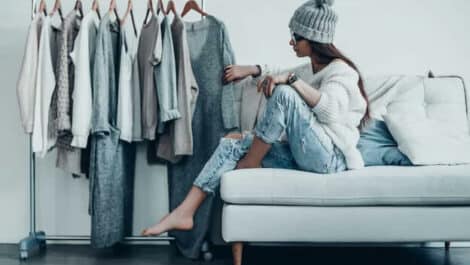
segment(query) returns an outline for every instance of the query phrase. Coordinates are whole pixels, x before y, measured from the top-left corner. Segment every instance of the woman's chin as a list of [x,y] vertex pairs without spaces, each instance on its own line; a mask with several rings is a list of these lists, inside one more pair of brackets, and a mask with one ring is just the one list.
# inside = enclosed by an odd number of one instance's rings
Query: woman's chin
[[295,51],[297,57],[301,58],[307,56],[303,54],[302,54],[297,51]]

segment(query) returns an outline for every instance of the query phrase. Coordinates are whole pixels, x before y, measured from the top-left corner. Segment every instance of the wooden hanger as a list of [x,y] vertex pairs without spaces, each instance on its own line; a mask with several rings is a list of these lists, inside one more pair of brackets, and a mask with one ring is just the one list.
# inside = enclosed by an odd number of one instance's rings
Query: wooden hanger
[[79,12],[80,15],[83,19],[84,14],[83,13],[83,8],[82,1],[80,0],[76,0],[76,1],[75,5],[74,10]]
[[171,10],[175,16],[177,14],[175,4],[173,0],[169,0],[167,6],[166,10],[166,14],[167,16],[170,12]]
[[99,19],[101,19],[101,17],[99,9],[98,0],[94,0],[92,4],[92,10],[96,12]]
[[147,6],[147,10],[143,23],[145,25],[147,21],[148,17],[150,13],[153,15],[155,15],[155,13],[153,5],[153,0],[148,0]]
[[60,0],[56,0],[54,4],[53,10],[51,11],[50,16],[52,17],[55,13],[57,10],[59,14],[62,21],[64,20],[61,6],[61,2]]
[[47,9],[46,4],[44,0],[41,0],[39,4],[39,7],[38,12],[41,13],[41,12],[45,14],[44,15],[48,16],[47,15]]
[[116,0],[111,0],[110,3],[109,10],[110,14],[112,11],[116,17],[117,21],[120,21],[120,18],[117,11],[116,4]]
[[129,0],[128,2],[128,6],[126,12],[121,21],[121,25],[123,25],[124,24],[127,17],[130,14],[133,27],[135,35],[137,36],[137,30],[135,22],[135,20],[133,12],[133,5],[132,0]]
[[163,2],[162,0],[158,0],[157,5],[157,16],[160,12],[164,12],[162,13],[166,14],[165,8],[164,7]]
[[201,9],[197,2],[194,0],[188,0],[185,5],[181,14],[181,17],[184,17],[189,11],[193,10],[202,15],[202,16],[206,16],[208,15],[205,11]]

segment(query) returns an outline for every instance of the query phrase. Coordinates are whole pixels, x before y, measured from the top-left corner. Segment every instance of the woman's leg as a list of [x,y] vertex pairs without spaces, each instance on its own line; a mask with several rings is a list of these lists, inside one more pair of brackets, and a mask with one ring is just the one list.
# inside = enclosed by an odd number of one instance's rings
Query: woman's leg
[[142,231],[142,236],[158,235],[167,231],[176,229],[177,230],[188,230],[192,229],[193,225],[193,217],[196,211],[202,203],[206,197],[206,193],[202,191],[199,187],[192,186],[189,192],[183,202],[176,208],[170,213],[163,217],[160,222]]
[[157,235],[174,229],[181,230],[190,230],[193,226],[193,216],[208,194],[214,194],[215,188],[219,185],[222,174],[235,168],[238,161],[247,151],[252,141],[252,137],[248,136],[244,138],[239,134],[231,134],[221,139],[220,143],[216,150],[195,180],[193,185],[183,202],[175,209],[170,213],[163,217],[160,222],[144,230],[141,234],[146,236],[153,235]]
[[345,169],[344,157],[318,122],[311,109],[300,96],[292,87],[284,85],[276,86],[272,97],[267,101],[266,110],[263,117],[257,125],[255,130],[256,138],[268,144],[276,142],[281,136],[284,131],[286,132],[291,152],[294,159],[298,167],[303,170],[321,173],[327,173]]

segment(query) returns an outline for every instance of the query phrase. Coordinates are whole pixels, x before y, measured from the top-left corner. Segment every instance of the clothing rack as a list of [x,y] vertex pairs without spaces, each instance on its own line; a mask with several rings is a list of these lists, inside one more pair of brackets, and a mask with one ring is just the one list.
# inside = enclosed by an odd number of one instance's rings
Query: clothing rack
[[[29,228],[29,235],[21,240],[18,245],[19,247],[19,259],[24,260],[34,256],[45,250],[47,245],[47,241],[89,241],[91,236],[55,235],[48,235],[43,231],[36,231],[36,170],[36,159],[32,147],[32,134],[29,137],[29,209],[30,213]],[[134,236],[124,237],[124,242],[138,242],[173,241],[175,237],[162,236],[148,237]],[[202,245],[201,250],[204,254],[203,256],[206,261],[212,259],[212,254],[209,250],[207,241]],[[31,0],[31,20],[34,16],[34,14],[37,0]],[[204,11],[204,0],[201,0],[201,7]]]

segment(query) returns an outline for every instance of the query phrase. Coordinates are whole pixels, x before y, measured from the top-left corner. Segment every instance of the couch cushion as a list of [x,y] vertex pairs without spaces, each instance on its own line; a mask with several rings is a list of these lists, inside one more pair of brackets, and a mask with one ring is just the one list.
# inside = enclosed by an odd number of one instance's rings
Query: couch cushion
[[470,205],[470,165],[460,165],[456,166],[425,166],[419,167],[383,166],[367,167],[363,169],[348,171],[332,174],[318,174],[294,170],[278,169],[247,169],[231,171],[223,175],[220,188],[221,196],[226,203],[239,204],[294,205],[321,206],[349,206],[372,205]]
[[391,133],[397,142],[400,150],[416,165],[457,164],[470,163],[470,140],[466,92],[463,80],[458,77],[444,77],[428,78],[421,76],[378,76],[366,78],[365,83],[370,102],[370,108],[372,117],[384,118]]

